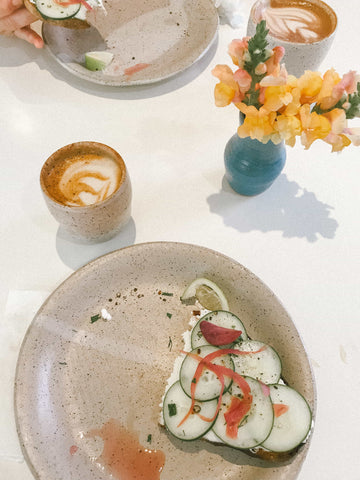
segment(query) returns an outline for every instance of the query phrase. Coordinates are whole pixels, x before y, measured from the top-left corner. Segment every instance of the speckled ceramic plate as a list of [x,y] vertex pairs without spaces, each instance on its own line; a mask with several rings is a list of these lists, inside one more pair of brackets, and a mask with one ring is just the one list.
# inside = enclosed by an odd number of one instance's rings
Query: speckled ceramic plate
[[[113,54],[119,55],[120,63],[116,71],[108,73],[87,70],[84,65],[86,52],[105,49],[105,44],[98,32],[93,28],[82,30],[72,30],[44,23],[42,32],[47,48],[59,63],[72,74],[94,83],[115,86],[121,86],[145,84],[159,81],[181,72],[192,65],[204,55],[216,38],[218,26],[218,15],[213,0],[154,0],[145,2],[141,0],[123,0],[121,9],[112,13],[112,22],[118,21],[118,28],[112,29],[111,38],[116,35],[118,47],[111,46]],[[131,73],[133,68],[140,65],[147,66],[136,73]]]
[[[158,425],[159,406],[166,382],[182,344],[181,335],[187,327],[192,307],[183,305],[179,298],[185,287],[196,277],[205,276],[220,284],[229,301],[230,309],[242,319],[250,336],[273,345],[282,357],[284,378],[305,396],[315,410],[315,392],[311,368],[297,330],[278,299],[260,280],[240,264],[221,254],[202,247],[177,243],[158,242],[137,245],[116,251],[93,261],[76,272],[57,288],[39,310],[25,337],[18,360],[15,388],[15,405],[18,433],[25,457],[36,479],[47,480],[121,480],[140,477],[120,475],[123,457],[118,458],[117,469],[109,461],[110,444],[121,428],[131,434],[146,449],[165,453],[165,464],[160,480],[212,480],[216,479],[269,480],[291,480],[297,477],[310,442],[289,462],[274,464],[255,459],[238,450],[223,446],[216,446],[205,441],[183,442],[174,438]],[[92,321],[103,307],[111,314],[112,319]],[[117,456],[122,447],[118,442]]]

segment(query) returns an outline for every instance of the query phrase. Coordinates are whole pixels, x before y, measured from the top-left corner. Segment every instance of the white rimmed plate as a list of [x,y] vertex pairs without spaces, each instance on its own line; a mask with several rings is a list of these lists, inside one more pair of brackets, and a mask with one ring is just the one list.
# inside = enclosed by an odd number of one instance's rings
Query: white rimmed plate
[[[212,0],[155,0],[148,2],[137,0],[123,0],[121,9],[111,12],[111,20],[118,28],[110,27],[111,33],[108,39],[112,45],[110,51],[115,54],[116,72],[110,65],[108,73],[87,70],[84,65],[86,52],[105,49],[105,44],[98,31],[92,28],[81,30],[74,30],[43,23],[42,31],[46,47],[63,68],[77,76],[93,83],[114,86],[123,86],[147,84],[163,80],[185,70],[201,58],[208,50],[216,38],[218,26],[218,14]],[[139,64],[147,67],[134,73],[126,74]],[[104,22],[109,18],[100,11],[97,16],[103,15]],[[112,42],[116,36],[116,45]]]
[[[25,457],[36,479],[47,480],[108,480],[121,477],[111,476],[108,466],[101,455],[103,444],[85,436],[88,432],[102,428],[113,419],[135,434],[142,446],[149,448],[161,450],[165,455],[165,466],[160,480],[211,480],[225,478],[290,480],[296,478],[306,454],[310,441],[288,462],[273,464],[255,459],[238,450],[223,446],[217,446],[204,441],[184,442],[175,439],[158,425],[159,406],[166,382],[182,344],[181,335],[187,327],[192,307],[181,304],[179,297],[187,285],[197,276],[207,277],[220,285],[229,301],[230,309],[242,319],[250,336],[271,344],[278,352],[283,362],[283,375],[290,384],[306,397],[314,412],[316,402],[314,382],[308,358],[296,328],[281,303],[259,279],[239,263],[221,254],[203,247],[179,243],[157,242],[131,246],[103,256],[78,270],[56,289],[39,310],[27,332],[19,355],[15,387],[15,407],[18,432]],[[111,314],[112,320],[90,321],[103,307]]]

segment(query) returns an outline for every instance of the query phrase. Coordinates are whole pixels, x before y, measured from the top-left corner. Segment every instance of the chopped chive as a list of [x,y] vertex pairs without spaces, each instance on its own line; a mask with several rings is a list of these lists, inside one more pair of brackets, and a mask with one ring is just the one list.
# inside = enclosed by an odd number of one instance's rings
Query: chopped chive
[[172,314],[170,313],[168,313],[166,314],[169,319],[171,319],[172,318]]
[[172,348],[172,340],[170,336],[169,339],[168,344],[168,348],[171,352]]
[[91,323],[93,323],[100,319],[101,317],[101,315],[99,314],[97,314],[91,317]]
[[176,404],[172,403],[170,403],[168,404],[168,408],[169,416],[171,417],[176,415],[177,413],[177,408]]
[[67,363],[65,362],[59,362],[60,365],[67,365]]
[[173,296],[173,293],[165,292],[161,292],[161,295],[166,296]]
[[147,438],[147,442],[150,443],[151,443],[152,439],[152,435],[150,433]]

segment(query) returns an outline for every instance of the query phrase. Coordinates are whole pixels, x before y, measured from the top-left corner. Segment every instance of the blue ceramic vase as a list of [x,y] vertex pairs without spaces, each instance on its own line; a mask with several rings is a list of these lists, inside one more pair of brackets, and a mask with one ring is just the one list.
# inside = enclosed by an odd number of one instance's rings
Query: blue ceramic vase
[[224,154],[225,168],[225,176],[233,190],[240,194],[248,196],[253,196],[261,193],[268,189],[280,174],[285,164],[286,158],[286,150],[284,142],[275,145],[271,140],[265,144],[249,137],[241,138],[236,134],[231,137],[226,146]]

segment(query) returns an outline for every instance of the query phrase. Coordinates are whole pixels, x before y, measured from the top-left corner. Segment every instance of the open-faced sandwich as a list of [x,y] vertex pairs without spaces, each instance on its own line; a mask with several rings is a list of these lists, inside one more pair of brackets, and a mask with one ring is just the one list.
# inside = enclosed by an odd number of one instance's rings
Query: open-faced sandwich
[[79,29],[89,28],[89,25],[86,20],[86,12],[100,6],[101,0],[24,0],[25,7],[37,18],[51,24],[58,25],[66,28]]
[[202,308],[190,320],[190,330],[183,333],[184,349],[176,360],[163,397],[160,423],[165,426],[170,433],[179,439],[188,441],[202,438],[217,444],[224,444],[271,461],[280,461],[294,454],[309,435],[312,423],[312,412],[305,398],[285,382],[281,375],[282,365],[281,360],[274,348],[260,341],[248,338],[245,327],[239,318],[229,311],[227,302],[220,289],[207,279],[197,279],[184,294],[183,298],[192,296],[198,286],[205,287],[205,295],[215,295],[220,301],[220,309],[212,311]]

